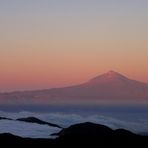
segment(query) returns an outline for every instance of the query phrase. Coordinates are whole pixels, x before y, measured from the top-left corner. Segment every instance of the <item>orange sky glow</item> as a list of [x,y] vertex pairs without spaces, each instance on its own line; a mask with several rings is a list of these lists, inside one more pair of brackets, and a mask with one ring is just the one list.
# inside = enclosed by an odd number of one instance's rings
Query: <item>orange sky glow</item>
[[19,1],[15,0],[14,3],[0,2],[0,17],[1,21],[0,26],[0,91],[6,91],[35,89],[39,89],[65,86],[82,83],[97,75],[101,74],[110,70],[114,70],[136,80],[148,82],[148,2],[143,0],[139,2],[135,0],[135,3],[125,0],[124,3],[117,1],[115,3],[91,0],[93,1],[76,1],[70,2],[63,0],[68,3],[62,3],[59,1],[50,2],[44,1],[30,2],[28,1],[20,3]]

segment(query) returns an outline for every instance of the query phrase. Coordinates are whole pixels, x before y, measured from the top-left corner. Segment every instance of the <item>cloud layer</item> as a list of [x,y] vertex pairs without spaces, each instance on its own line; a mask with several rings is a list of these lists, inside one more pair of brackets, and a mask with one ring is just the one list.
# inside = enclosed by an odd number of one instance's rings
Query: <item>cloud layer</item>
[[[33,116],[45,121],[54,123],[59,125],[63,127],[67,127],[73,124],[85,122],[87,122],[87,121],[96,123],[106,125],[112,128],[113,129],[123,128],[131,131],[137,133],[148,133],[148,120],[142,118],[142,117],[137,120],[139,121],[130,121],[128,118],[126,119],[121,120],[121,119],[109,116],[101,115],[87,115],[89,116],[77,114],[56,113],[40,113],[26,112],[12,113],[4,112],[0,112],[0,116],[7,117],[14,119],[16,119],[22,117],[26,117]],[[46,125],[41,125],[34,123],[27,123],[18,121],[4,120],[0,120],[0,133],[11,133],[20,136],[24,137],[41,138],[51,138],[50,134],[60,131],[60,129],[54,127],[50,127]]]

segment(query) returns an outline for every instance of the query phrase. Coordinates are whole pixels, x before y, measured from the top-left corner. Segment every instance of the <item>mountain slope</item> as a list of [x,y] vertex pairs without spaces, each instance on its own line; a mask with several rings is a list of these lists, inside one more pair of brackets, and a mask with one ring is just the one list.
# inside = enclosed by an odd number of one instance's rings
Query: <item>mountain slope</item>
[[0,103],[3,104],[10,104],[14,103],[27,104],[40,104],[61,103],[74,103],[78,102],[85,103],[90,103],[108,101],[118,102],[135,101],[148,101],[148,84],[146,83],[139,82],[135,80],[132,80],[118,73],[113,71],[110,71],[106,73],[98,76],[92,79],[85,83],[78,85],[68,87],[60,88],[49,89],[45,90],[33,91],[15,92],[11,93],[4,93],[0,94]]

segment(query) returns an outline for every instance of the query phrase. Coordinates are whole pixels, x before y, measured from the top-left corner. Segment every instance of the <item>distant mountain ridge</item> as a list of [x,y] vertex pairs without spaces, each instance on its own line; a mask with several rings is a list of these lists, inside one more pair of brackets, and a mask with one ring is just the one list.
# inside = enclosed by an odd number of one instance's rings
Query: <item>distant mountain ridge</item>
[[59,125],[47,122],[39,119],[35,117],[27,117],[25,118],[19,118],[15,120],[20,121],[26,122],[39,124],[44,125],[53,126],[51,127],[63,128],[59,126]]
[[23,122],[34,123],[43,125],[47,125],[53,127],[59,128],[62,129],[62,127],[56,124],[44,121],[39,119],[35,117],[34,117],[30,116],[32,117],[27,117],[23,118],[13,119],[4,117],[0,117],[0,120],[5,120],[18,121]]
[[106,103],[127,102],[132,102],[137,101],[142,102],[147,101],[148,103],[148,84],[134,80],[128,78],[119,73],[112,71],[110,71],[106,73],[98,76],[92,79],[91,79],[85,83],[78,85],[68,87],[58,88],[48,89],[44,90],[28,91],[19,92],[3,93],[0,94],[0,104],[43,104],[62,103],[93,103],[98,103],[102,102]]

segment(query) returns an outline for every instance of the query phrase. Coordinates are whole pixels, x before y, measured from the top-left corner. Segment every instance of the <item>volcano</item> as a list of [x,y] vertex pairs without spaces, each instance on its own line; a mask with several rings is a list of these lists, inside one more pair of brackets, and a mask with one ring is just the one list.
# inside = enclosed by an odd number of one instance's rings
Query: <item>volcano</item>
[[62,103],[97,103],[102,102],[107,103],[112,102],[116,103],[123,102],[138,102],[136,101],[143,102],[148,102],[148,84],[127,78],[127,77],[117,72],[113,71],[110,71],[106,73],[98,76],[82,84],[78,85],[60,88],[56,88],[43,90],[29,91],[5,93],[1,93],[0,96],[0,103],[3,104],[13,104],[17,103],[22,104],[41,104]]

